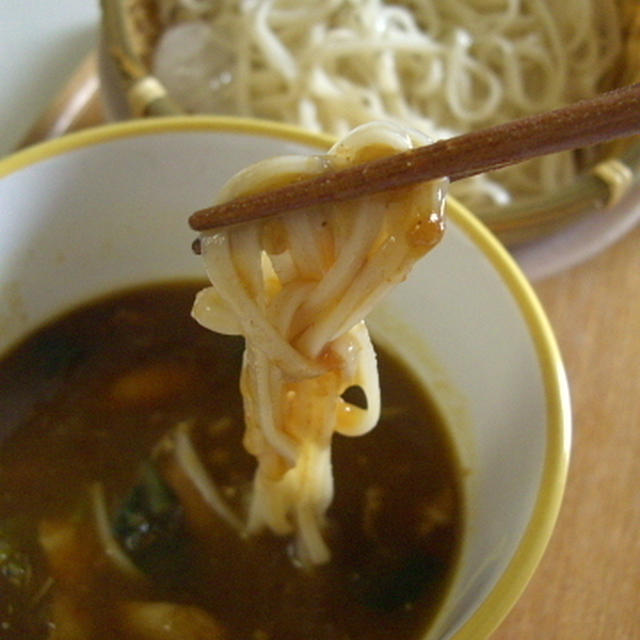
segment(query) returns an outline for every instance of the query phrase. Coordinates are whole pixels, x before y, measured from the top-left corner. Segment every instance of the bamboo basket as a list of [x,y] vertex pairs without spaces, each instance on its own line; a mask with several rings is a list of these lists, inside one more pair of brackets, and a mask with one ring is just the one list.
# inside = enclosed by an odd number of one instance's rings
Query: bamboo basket
[[[537,198],[517,200],[508,205],[473,212],[507,245],[514,246],[541,239],[584,216],[599,210],[604,215],[640,182],[640,135],[608,145],[604,145],[598,150],[596,163],[583,170],[571,184]],[[127,117],[141,117],[179,115],[185,113],[171,98],[166,90],[150,72],[152,52],[163,28],[160,23],[157,0],[101,0],[102,24],[103,66],[122,98],[123,108]],[[624,58],[621,62],[617,79],[612,82],[613,86],[621,86],[640,81],[640,3],[636,0],[615,0],[618,4],[623,18],[625,45]]]

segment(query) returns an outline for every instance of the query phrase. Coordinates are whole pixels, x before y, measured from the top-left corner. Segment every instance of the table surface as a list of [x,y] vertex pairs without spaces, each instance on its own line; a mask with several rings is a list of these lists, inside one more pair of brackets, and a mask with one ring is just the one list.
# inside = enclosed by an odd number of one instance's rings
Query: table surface
[[[578,266],[533,283],[547,314],[558,340],[570,381],[574,418],[574,439],[566,493],[556,528],[541,563],[518,603],[493,635],[492,640],[558,639],[563,640],[640,640],[640,226],[603,252]],[[68,56],[37,92],[31,85],[11,94],[25,106],[17,118],[18,104],[4,102],[1,121],[16,125],[0,141],[0,156],[23,139],[34,119],[94,42],[97,8],[84,0],[63,0],[76,11],[74,43],[67,42]],[[36,44],[21,37],[20,26],[42,0],[4,0],[15,18],[0,25],[0,36],[5,36],[1,57],[6,62],[13,49]],[[72,129],[98,123],[104,118],[99,103],[94,103],[73,123]],[[50,28],[55,16],[39,16]]]
[[573,446],[566,493],[556,528],[540,565],[520,600],[491,640],[509,640],[535,638],[550,640],[640,640],[640,226],[606,251],[588,262],[533,284],[554,329],[562,353],[570,384],[574,418]]

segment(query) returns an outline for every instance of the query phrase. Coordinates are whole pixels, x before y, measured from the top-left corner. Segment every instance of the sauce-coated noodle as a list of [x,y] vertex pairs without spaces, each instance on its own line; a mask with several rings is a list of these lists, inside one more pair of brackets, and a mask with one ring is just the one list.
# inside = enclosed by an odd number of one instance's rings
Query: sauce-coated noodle
[[[328,561],[330,552],[323,537],[326,510],[332,500],[331,441],[334,432],[357,437],[373,428],[378,421],[380,405],[376,359],[363,318],[388,290],[406,277],[414,262],[437,243],[443,231],[443,211],[446,179],[430,183],[380,194],[345,203],[315,206],[267,221],[239,225],[203,234],[201,241],[207,272],[213,286],[202,291],[196,299],[193,314],[200,323],[217,332],[242,335],[247,339],[241,381],[246,423],[245,447],[259,460],[247,522],[251,533],[267,527],[279,535],[296,533],[296,556],[303,565]],[[241,172],[225,186],[220,196],[221,201],[286,181],[427,143],[425,136],[391,124],[373,123],[354,130],[323,157],[286,157],[267,160]],[[367,407],[359,407],[342,398],[343,393],[353,385],[363,388]]]

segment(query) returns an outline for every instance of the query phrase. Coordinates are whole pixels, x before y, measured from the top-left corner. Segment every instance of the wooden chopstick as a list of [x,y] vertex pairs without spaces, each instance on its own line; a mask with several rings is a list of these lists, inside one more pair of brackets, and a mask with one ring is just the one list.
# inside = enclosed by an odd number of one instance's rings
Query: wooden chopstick
[[446,176],[453,181],[512,165],[536,157],[556,152],[580,148],[640,133],[640,82],[565,107],[451,138],[369,162],[292,183],[283,187],[232,200],[197,211],[188,218],[192,229],[201,231],[262,218],[320,203],[341,201]]

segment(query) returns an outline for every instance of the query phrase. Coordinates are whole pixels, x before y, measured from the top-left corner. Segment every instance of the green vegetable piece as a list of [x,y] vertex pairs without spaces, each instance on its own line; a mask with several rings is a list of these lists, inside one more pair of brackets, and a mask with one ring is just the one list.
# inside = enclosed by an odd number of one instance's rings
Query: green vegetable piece
[[10,544],[7,540],[1,538],[2,534],[0,532],[0,573],[5,581],[17,589],[23,589],[29,586],[31,577],[31,567],[29,557],[24,553],[12,548]]
[[150,462],[146,462],[142,467],[139,481],[132,489],[121,506],[115,518],[113,527],[114,533],[124,549],[134,562],[143,569],[157,557],[176,550],[180,546],[184,527],[183,510],[176,496],[163,479],[155,466]]
[[[11,535],[7,527],[0,526],[0,637],[4,637],[2,629],[9,633],[21,631],[22,627],[19,621],[21,616],[27,609],[32,601],[35,589],[32,565],[29,555],[20,549],[16,543],[17,537]],[[36,625],[39,621],[36,614],[32,611],[29,619],[31,624]]]

